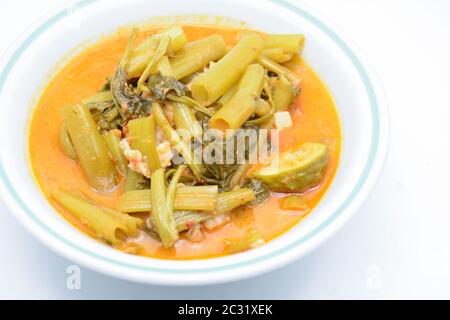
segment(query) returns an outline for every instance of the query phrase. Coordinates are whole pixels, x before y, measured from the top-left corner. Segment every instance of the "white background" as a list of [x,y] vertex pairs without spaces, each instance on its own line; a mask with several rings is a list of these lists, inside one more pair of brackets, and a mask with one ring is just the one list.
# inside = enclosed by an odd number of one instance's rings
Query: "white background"
[[[135,284],[111,278],[82,268],[82,286],[80,291],[69,291],[66,286],[66,270],[71,263],[50,251],[25,232],[4,205],[0,202],[0,298],[79,299],[105,298],[162,299],[244,299],[425,298],[450,298],[450,155],[449,149],[450,127],[450,0],[339,0],[309,0],[303,2],[328,17],[358,44],[374,66],[385,89],[390,108],[392,129],[390,151],[384,171],[374,191],[355,217],[334,237],[307,257],[284,268],[256,278],[234,283],[207,287],[173,288]],[[61,3],[61,0],[0,0],[0,53],[27,26],[51,8]],[[0,106],[4,110],[9,106]]]

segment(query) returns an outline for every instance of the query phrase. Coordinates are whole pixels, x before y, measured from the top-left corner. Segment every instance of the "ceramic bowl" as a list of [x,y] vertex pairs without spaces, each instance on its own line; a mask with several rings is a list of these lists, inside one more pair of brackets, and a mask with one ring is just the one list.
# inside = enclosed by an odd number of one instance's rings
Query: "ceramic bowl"
[[[166,285],[197,285],[228,282],[253,276],[272,270],[302,257],[330,237],[352,216],[371,190],[382,167],[387,148],[388,130],[387,111],[381,90],[372,70],[356,48],[328,21],[300,4],[283,0],[240,1],[236,0],[164,0],[120,0],[112,1],[78,0],[55,10],[42,19],[10,47],[0,64],[0,107],[3,111],[0,120],[0,192],[12,215],[16,216],[28,230],[46,245],[71,261],[106,274],[125,279],[146,283]],[[113,33],[121,26],[147,22],[191,22],[237,24],[272,33],[304,33],[307,40],[304,57],[328,87],[336,103],[341,123],[343,138],[341,160],[334,180],[320,203],[306,219],[286,233],[261,247],[244,253],[206,260],[180,261],[168,261],[129,255],[108,247],[84,235],[64,220],[46,200],[40,190],[30,168],[28,145],[29,120],[37,101],[50,77],[74,54],[104,36]]]

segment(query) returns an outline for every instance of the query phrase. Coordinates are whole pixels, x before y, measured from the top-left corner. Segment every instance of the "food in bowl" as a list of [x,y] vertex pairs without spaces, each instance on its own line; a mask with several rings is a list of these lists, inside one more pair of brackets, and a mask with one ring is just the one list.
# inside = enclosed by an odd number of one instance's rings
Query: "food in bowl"
[[30,157],[35,176],[43,192],[53,206],[76,227],[90,236],[127,253],[163,259],[202,259],[237,253],[262,245],[289,230],[312,211],[330,185],[338,165],[341,139],[339,121],[333,100],[321,80],[300,56],[305,42],[303,35],[277,35],[219,26],[185,24],[177,26],[147,26],[141,30],[123,31],[83,51],[74,58],[50,81],[34,112],[30,132]]

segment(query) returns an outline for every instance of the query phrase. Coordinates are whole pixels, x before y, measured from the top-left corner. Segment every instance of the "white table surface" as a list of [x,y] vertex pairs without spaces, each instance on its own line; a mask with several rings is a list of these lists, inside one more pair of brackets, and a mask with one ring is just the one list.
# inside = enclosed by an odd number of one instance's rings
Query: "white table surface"
[[[0,205],[0,298],[43,299],[91,299],[95,298],[170,299],[228,299],[405,298],[450,298],[450,154],[448,150],[450,134],[450,0],[339,0],[307,0],[306,4],[327,16],[355,41],[373,64],[384,86],[390,107],[392,132],[390,151],[384,171],[374,191],[355,217],[328,242],[303,259],[284,268],[256,278],[229,284],[205,287],[175,288],[136,284],[108,277],[86,269],[81,269],[81,290],[68,290],[66,284],[66,269],[73,263],[60,257],[39,243],[23,229],[1,202]],[[63,1],[59,0],[0,0],[0,53],[28,25],[38,17]]]

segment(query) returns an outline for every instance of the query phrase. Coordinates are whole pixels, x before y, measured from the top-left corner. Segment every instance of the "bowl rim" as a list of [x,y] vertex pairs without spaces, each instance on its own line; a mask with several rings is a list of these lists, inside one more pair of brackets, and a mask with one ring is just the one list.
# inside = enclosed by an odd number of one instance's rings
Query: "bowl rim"
[[[63,256],[93,269],[119,278],[148,283],[171,285],[184,285],[222,283],[258,275],[282,266],[305,255],[329,238],[356,212],[374,186],[383,167],[388,147],[389,127],[388,112],[383,91],[376,75],[368,61],[348,38],[326,19],[302,4],[288,0],[265,0],[297,14],[314,24],[332,39],[341,49],[351,61],[364,85],[369,101],[371,109],[372,129],[372,139],[368,159],[365,165],[363,173],[348,196],[328,219],[307,234],[293,242],[277,250],[246,261],[240,261],[224,266],[219,266],[189,270],[172,270],[138,265],[102,256],[70,241],[49,228],[33,214],[33,209],[29,208],[26,203],[22,202],[16,191],[11,185],[2,163],[0,160],[0,185],[5,192],[0,192],[2,198],[10,211],[15,212],[19,210],[22,214],[14,214],[25,227],[40,240]],[[97,2],[100,0],[81,0],[64,4],[45,15],[40,21],[35,24],[10,46],[3,56],[0,72],[0,96],[9,75],[15,64],[30,45],[44,32],[54,24],[72,13],[71,7],[81,8]],[[186,277],[186,280],[173,282],[165,280],[158,280],[154,273],[187,274],[192,275],[206,273],[210,276],[199,278]],[[221,277],[218,273],[244,267],[250,268],[246,272],[230,274]],[[147,273],[148,277],[141,274],[120,272],[124,268]],[[111,268],[106,268],[99,265],[104,264],[111,264]],[[285,259],[273,259],[282,255]],[[96,261],[102,263],[97,266]]]

